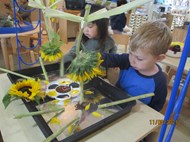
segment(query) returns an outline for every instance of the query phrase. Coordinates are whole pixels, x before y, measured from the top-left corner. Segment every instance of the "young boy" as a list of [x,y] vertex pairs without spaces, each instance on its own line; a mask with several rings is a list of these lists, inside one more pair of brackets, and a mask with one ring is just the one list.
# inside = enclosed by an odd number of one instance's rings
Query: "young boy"
[[116,84],[116,86],[120,88],[125,91],[132,96],[136,96],[148,93],[154,93],[155,96],[143,99],[141,101],[159,112],[161,110],[165,102],[167,94],[167,81],[165,76],[161,68],[157,63],[165,58],[165,54],[170,46],[172,40],[172,36],[170,30],[164,23],[157,21],[149,21],[141,25],[138,30],[132,35],[131,40],[129,44],[129,54],[113,54],[103,53],[102,55],[103,61],[102,66],[109,67],[120,67],[120,73],[119,78]]

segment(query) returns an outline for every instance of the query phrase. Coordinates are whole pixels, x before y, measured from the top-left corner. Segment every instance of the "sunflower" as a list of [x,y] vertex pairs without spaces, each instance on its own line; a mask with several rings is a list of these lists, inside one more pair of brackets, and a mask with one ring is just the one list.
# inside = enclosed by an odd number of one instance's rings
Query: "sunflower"
[[51,56],[51,54],[47,54],[42,50],[40,50],[41,56],[41,58],[45,61],[49,61],[49,62],[58,60],[62,58],[63,54],[61,51],[57,52],[56,54],[52,54]]
[[39,78],[37,81],[36,81],[32,79],[26,79],[28,80],[24,80],[20,82],[16,82],[18,83],[12,85],[9,90],[8,94],[13,95],[11,96],[16,96],[27,99],[32,101],[36,98],[35,97],[40,95],[41,90],[41,86]]
[[89,80],[90,80],[95,77],[100,75],[101,76],[105,76],[105,71],[101,69],[100,68],[100,64],[104,61],[102,60],[101,59],[101,54],[97,52],[92,51],[90,52],[82,51],[84,52],[80,52],[78,56],[74,59],[68,69],[69,70],[69,74],[67,76],[74,81],[79,82],[83,82]]
[[43,91],[40,90],[42,89],[41,84],[39,78],[38,80],[30,79],[26,79],[21,81],[16,83],[17,84],[12,84],[12,85],[9,90],[7,94],[4,96],[3,101],[5,108],[14,100],[22,98],[32,101],[34,101],[38,102],[39,100],[44,98],[45,96],[43,92]]
[[55,61],[62,58],[63,54],[61,50],[60,51],[60,46],[64,43],[61,41],[60,40],[59,34],[58,36],[56,33],[53,33],[52,37],[53,37],[51,41],[47,42],[46,43],[42,45],[41,50],[39,51],[41,54],[41,58],[45,61]]

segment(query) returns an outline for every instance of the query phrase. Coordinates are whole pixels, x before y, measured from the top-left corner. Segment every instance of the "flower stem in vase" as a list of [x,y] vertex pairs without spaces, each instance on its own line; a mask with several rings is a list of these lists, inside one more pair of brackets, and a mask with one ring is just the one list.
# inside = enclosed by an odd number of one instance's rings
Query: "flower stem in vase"
[[76,54],[78,55],[79,54],[81,41],[83,35],[83,31],[86,24],[86,22],[85,22],[88,15],[89,15],[91,6],[89,5],[88,4],[85,8],[85,10],[84,21],[81,21],[81,28],[78,35],[77,39],[76,50]]
[[40,56],[39,59],[41,66],[45,79],[45,80],[49,81],[46,70],[45,69],[43,62]]
[[47,31],[48,37],[49,42],[51,42],[53,38],[53,31],[51,21],[49,17],[44,16],[45,26]]
[[80,82],[80,93],[79,97],[80,97],[79,103],[82,104],[84,99],[84,91],[83,93],[84,86],[83,82]]
[[[86,24],[86,22],[85,22],[88,15],[89,15],[91,6],[89,5],[88,4],[85,8],[85,10],[84,21],[81,21],[81,28],[79,32],[79,34],[77,38],[76,51],[77,56],[79,56],[80,47],[81,43],[81,40],[83,35],[83,31]],[[80,93],[80,102],[79,102],[81,105],[84,99],[83,93],[83,89],[84,85],[83,87],[83,82],[80,82],[80,90],[81,88]]]
[[64,74],[64,55],[61,59],[60,64],[60,77],[63,78]]

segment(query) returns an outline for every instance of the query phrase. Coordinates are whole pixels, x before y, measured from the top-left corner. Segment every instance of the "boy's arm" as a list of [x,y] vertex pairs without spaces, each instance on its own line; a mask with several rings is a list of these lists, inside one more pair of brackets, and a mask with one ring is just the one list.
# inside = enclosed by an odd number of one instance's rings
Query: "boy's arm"
[[167,94],[167,81],[164,75],[163,79],[162,77],[157,85],[156,83],[155,93],[154,91],[155,95],[156,96],[152,97],[152,99],[150,103],[149,106],[158,111],[162,111],[161,110],[163,107],[165,103]]
[[102,59],[104,60],[102,64],[101,65],[107,68],[115,67],[119,67],[121,69],[126,69],[128,68],[130,64],[129,63],[129,58],[128,54],[116,54],[106,53],[102,53]]

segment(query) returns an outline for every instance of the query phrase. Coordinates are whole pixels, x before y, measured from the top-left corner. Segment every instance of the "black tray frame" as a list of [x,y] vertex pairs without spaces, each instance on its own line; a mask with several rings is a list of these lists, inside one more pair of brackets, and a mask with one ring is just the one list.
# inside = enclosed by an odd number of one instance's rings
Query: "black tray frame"
[[[63,142],[74,142],[78,141],[83,138],[84,138],[89,135],[103,127],[111,123],[117,119],[130,112],[132,108],[136,103],[136,101],[133,101],[126,103],[119,105],[118,106],[123,109],[106,118],[82,130],[60,141]],[[92,80],[84,86],[84,90],[86,88],[93,87],[97,89],[105,95],[105,96],[113,101],[115,101],[128,98],[130,97],[127,93],[111,85],[100,78],[95,78]],[[33,116],[34,119],[41,130],[45,136],[46,137],[50,136],[53,133],[41,115],[39,116]],[[15,71],[15,72],[23,74],[23,75],[32,76],[39,74],[42,74],[42,70],[41,67],[32,67],[34,68],[22,69],[24,70]],[[39,105],[34,102],[29,102],[23,99],[23,101],[25,105],[30,112],[33,111],[37,111],[37,110],[36,106]],[[59,63],[53,63],[55,64],[50,64],[45,66],[47,72],[51,72],[54,71],[59,70]],[[15,83],[20,77],[8,73],[7,75],[12,83]],[[53,99],[48,97],[44,99],[46,100],[45,101],[39,103],[44,103],[49,101]],[[51,142],[56,142],[59,140],[55,139]],[[65,64],[65,67],[68,67],[68,64]]]

